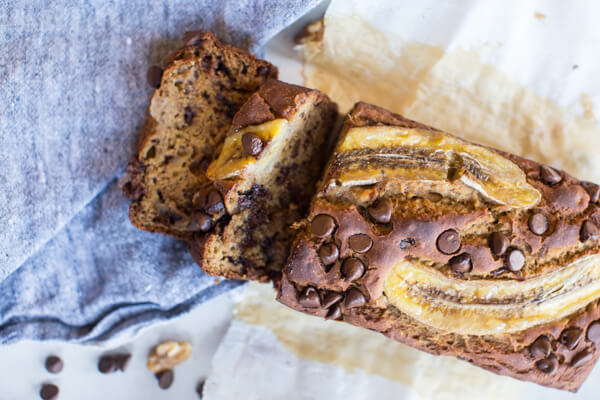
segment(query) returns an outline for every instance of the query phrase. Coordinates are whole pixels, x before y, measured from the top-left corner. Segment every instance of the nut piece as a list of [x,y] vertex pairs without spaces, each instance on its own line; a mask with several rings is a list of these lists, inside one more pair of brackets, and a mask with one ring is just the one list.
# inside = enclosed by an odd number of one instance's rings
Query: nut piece
[[188,359],[192,352],[192,348],[190,344],[184,341],[176,342],[178,341],[165,341],[154,347],[148,356],[147,365],[147,369],[154,373],[158,373],[162,371],[170,370],[177,365]]

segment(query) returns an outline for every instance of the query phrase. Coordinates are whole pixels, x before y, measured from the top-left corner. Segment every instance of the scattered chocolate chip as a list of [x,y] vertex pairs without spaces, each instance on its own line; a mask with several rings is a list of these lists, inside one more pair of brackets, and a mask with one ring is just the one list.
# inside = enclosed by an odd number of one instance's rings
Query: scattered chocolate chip
[[160,87],[163,71],[161,67],[154,65],[156,66],[151,66],[148,70],[146,75],[148,84],[152,87],[156,88]]
[[98,363],[98,369],[101,373],[106,374],[111,373],[115,371],[117,367],[114,357],[111,355],[105,355],[100,358],[100,359]]
[[56,374],[60,373],[63,369],[64,365],[62,360],[57,356],[51,355],[46,358],[45,362],[45,366],[48,372],[55,374]]
[[113,356],[115,360],[115,363],[117,367],[120,371],[125,372],[128,366],[132,356],[128,353],[123,353],[121,354],[117,354]]
[[460,248],[461,244],[461,240],[458,232],[453,229],[449,229],[441,233],[437,239],[437,242],[436,242],[438,250],[444,254],[450,255],[456,253]]
[[195,212],[190,216],[190,221],[188,225],[188,230],[193,232],[200,231],[205,232],[209,231],[212,225],[212,218],[205,213],[201,212]]
[[594,203],[598,203],[600,199],[600,186],[594,183],[590,182],[581,182],[582,186],[585,188],[588,193],[590,197],[590,202]]
[[316,289],[312,287],[307,287],[300,294],[298,299],[298,303],[302,306],[306,308],[317,308],[321,306],[320,302],[320,298],[318,293]]
[[159,387],[162,389],[168,389],[172,384],[174,379],[174,375],[173,371],[169,369],[169,370],[162,371],[155,374],[155,376],[158,382]]
[[322,306],[324,308],[328,308],[335,304],[339,302],[343,299],[343,295],[339,293],[331,291],[330,291],[323,297]]
[[380,199],[367,209],[369,214],[373,220],[379,223],[386,224],[390,222],[392,211],[392,202],[388,199]]
[[590,324],[587,330],[587,339],[595,343],[600,343],[600,320],[596,320]]
[[311,224],[311,232],[314,236],[319,237],[326,237],[330,235],[334,230],[336,226],[335,221],[330,215],[324,214],[318,214],[313,220]]
[[363,263],[359,259],[354,257],[350,257],[343,262],[341,269],[342,274],[345,278],[346,281],[351,282],[355,280],[360,278],[365,272],[365,267]]
[[336,304],[329,308],[328,312],[325,318],[331,320],[337,320],[341,318],[342,316],[341,308],[339,304]]
[[252,156],[257,156],[262,151],[264,143],[262,139],[256,134],[251,132],[243,133],[242,140],[242,144],[244,151],[248,154]]
[[540,336],[529,346],[529,350],[531,355],[534,359],[538,359],[545,358],[549,356],[551,352],[551,344],[549,339],[545,336]]
[[458,273],[463,273],[470,272],[472,268],[472,262],[470,254],[466,253],[462,253],[458,255],[453,257],[449,261],[449,265],[452,271]]
[[360,253],[364,253],[369,251],[373,245],[373,241],[368,235],[360,233],[362,234],[356,234],[349,237],[348,242],[350,248],[356,252]]
[[570,350],[575,348],[579,342],[582,336],[582,330],[577,327],[571,327],[563,330],[559,338],[560,342]]
[[505,253],[509,246],[510,242],[508,238],[504,233],[500,232],[495,232],[490,236],[489,245],[492,252],[495,256],[501,256]]
[[580,232],[580,239],[583,243],[584,242],[590,239],[595,239],[599,236],[600,232],[596,224],[589,220],[587,220],[583,222]]
[[540,174],[542,181],[548,185],[553,185],[559,183],[562,179],[561,175],[556,171],[550,167],[543,165],[540,170]]
[[329,243],[320,247],[318,253],[321,260],[325,266],[332,264],[338,259],[339,255],[339,250],[337,246],[333,243]]
[[187,125],[192,125],[193,121],[195,115],[191,108],[192,107],[186,106],[184,110],[184,120]]
[[359,307],[365,305],[366,301],[365,297],[360,290],[354,288],[350,288],[346,293],[344,303],[345,308],[352,308]]
[[415,239],[411,238],[404,238],[406,239],[402,239],[399,244],[400,249],[406,249],[406,248],[414,246],[416,242]]
[[205,211],[210,214],[216,214],[222,211],[224,208],[223,198],[221,194],[218,190],[213,189],[207,195],[205,207]]
[[536,213],[531,215],[528,221],[529,228],[534,234],[539,235],[543,235],[547,231],[549,226],[547,217],[541,213]]
[[548,374],[549,374],[553,373],[556,369],[558,365],[558,360],[554,357],[547,357],[547,358],[540,360],[537,361],[535,365],[536,365],[537,369],[543,373]]
[[521,250],[514,248],[508,250],[508,253],[506,257],[506,266],[510,271],[515,272],[520,271],[523,266],[525,262],[525,257]]
[[573,356],[570,363],[571,367],[585,362],[592,358],[592,352],[588,349],[584,349]]
[[196,387],[196,392],[200,397],[201,398],[203,397],[203,393],[205,382],[205,380],[200,380],[202,381],[199,381]]
[[54,400],[58,398],[59,390],[59,389],[56,385],[52,384],[43,384],[40,390],[39,394],[41,399],[46,400]]

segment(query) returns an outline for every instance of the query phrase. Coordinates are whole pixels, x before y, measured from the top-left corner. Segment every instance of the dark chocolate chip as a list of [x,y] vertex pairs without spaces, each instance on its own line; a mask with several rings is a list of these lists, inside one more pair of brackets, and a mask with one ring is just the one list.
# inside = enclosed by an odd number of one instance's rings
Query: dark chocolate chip
[[528,221],[529,228],[534,234],[539,235],[543,235],[547,231],[549,226],[547,217],[541,213],[536,213],[531,215]]
[[195,115],[191,108],[192,107],[186,106],[184,110],[184,120],[187,125],[192,125],[193,121]]
[[345,295],[344,304],[345,308],[351,308],[360,307],[366,304],[366,299],[364,295],[363,295],[361,291],[355,288],[350,288]]
[[316,289],[312,287],[306,287],[301,293],[298,298],[298,303],[302,306],[306,308],[317,308],[321,306],[320,302],[320,298],[318,293]]
[[199,381],[196,387],[196,392],[200,397],[201,398],[203,397],[204,385],[205,385],[205,381],[204,379]]
[[325,214],[321,214],[316,216],[313,220],[311,224],[311,232],[313,236],[320,237],[326,237],[330,235],[334,230],[336,226],[335,221],[330,215]]
[[406,239],[402,239],[399,244],[400,249],[406,249],[406,248],[414,246],[416,242],[415,239],[411,238],[404,238]]
[[599,237],[600,232],[596,224],[589,220],[587,220],[583,222],[580,232],[580,239],[583,243],[584,242],[590,239],[595,239]]
[[360,233],[362,234],[356,234],[349,237],[348,242],[350,248],[356,252],[360,253],[364,253],[369,251],[373,245],[373,241],[368,235]]
[[354,257],[350,257],[343,262],[341,269],[342,274],[345,278],[346,281],[351,282],[355,280],[360,278],[365,272],[365,267],[363,263],[359,259]]
[[536,365],[537,369],[543,373],[548,374],[550,374],[554,372],[558,366],[558,362],[556,358],[554,357],[547,357],[547,358],[537,361],[535,365]]
[[561,175],[556,171],[550,167],[543,165],[540,170],[540,174],[542,181],[548,185],[553,185],[559,183],[562,179]]
[[242,144],[244,151],[248,154],[252,156],[257,156],[262,151],[264,143],[262,139],[256,134],[251,132],[243,133],[242,140]]
[[489,245],[492,252],[495,256],[501,256],[505,253],[509,246],[510,242],[508,238],[504,233],[500,232],[495,232],[490,236]]
[[510,271],[515,272],[520,271],[523,266],[525,262],[525,258],[523,253],[521,250],[514,248],[508,250],[508,253],[506,257],[506,266]]
[[337,246],[333,243],[329,243],[320,247],[318,253],[321,260],[323,264],[327,266],[334,263],[338,259],[339,255],[339,250]]
[[172,370],[167,370],[156,373],[155,376],[158,382],[158,384],[161,389],[167,389],[172,385],[174,378],[174,374]]
[[563,330],[559,338],[560,342],[570,350],[575,348],[579,342],[582,336],[582,330],[577,327],[571,327]]
[[116,354],[113,356],[115,360],[116,365],[119,370],[123,372],[127,369],[128,366],[132,356],[128,353],[123,353],[121,354]]
[[343,298],[342,294],[336,292],[330,291],[323,297],[322,306],[324,308],[328,308],[335,304],[340,302]]
[[224,208],[223,198],[221,194],[218,190],[213,189],[208,193],[205,206],[205,211],[210,214],[216,214],[222,211]]
[[160,87],[163,71],[161,67],[154,65],[156,66],[151,66],[148,70],[146,75],[148,84],[152,87],[156,88]]
[[462,273],[470,272],[472,268],[472,262],[470,254],[466,253],[462,253],[458,255],[453,257],[449,261],[449,266],[453,272]]
[[40,390],[39,394],[41,399],[48,400],[54,400],[58,398],[59,390],[58,386],[57,386],[53,384],[43,384]]
[[590,324],[587,330],[587,339],[595,343],[600,344],[600,320],[596,320]]
[[441,233],[437,239],[437,246],[438,250],[444,254],[450,255],[456,253],[460,248],[461,244],[461,240],[458,232],[453,229],[449,229]]
[[579,364],[583,363],[591,359],[592,357],[592,352],[588,349],[584,349],[573,356],[570,363],[571,366],[575,366]]
[[114,357],[111,355],[105,355],[100,358],[100,359],[98,363],[98,369],[101,373],[105,374],[114,372],[116,370],[117,366]]
[[212,225],[212,218],[205,213],[201,212],[194,212],[191,216],[190,221],[188,226],[188,230],[193,232],[200,231],[205,232],[209,231]]
[[540,336],[529,346],[529,350],[531,355],[534,359],[538,359],[545,358],[549,356],[551,352],[551,344],[549,339],[545,336]]
[[259,76],[267,76],[271,71],[269,67],[267,66],[259,66],[256,71],[256,75]]
[[379,199],[367,210],[371,218],[375,221],[379,223],[386,224],[390,222],[392,211],[392,202],[388,199]]
[[48,372],[55,374],[56,374],[60,373],[63,369],[64,364],[62,360],[57,356],[51,355],[46,358],[45,362],[45,366]]
[[598,203],[600,199],[600,186],[594,183],[590,182],[582,182],[582,186],[585,188],[588,193],[590,197],[590,202],[594,203]]
[[326,319],[333,320],[337,320],[341,318],[342,317],[342,313],[341,308],[339,304],[336,304],[331,307],[330,307],[326,316]]

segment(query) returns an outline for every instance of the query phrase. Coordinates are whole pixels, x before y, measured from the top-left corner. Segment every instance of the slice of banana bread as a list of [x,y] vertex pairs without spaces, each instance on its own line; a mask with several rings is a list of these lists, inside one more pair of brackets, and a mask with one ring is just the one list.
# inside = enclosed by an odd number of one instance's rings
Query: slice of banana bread
[[434,354],[454,355],[493,372],[573,392],[583,383],[600,354],[600,225],[599,188],[544,165],[483,146],[477,145],[374,106],[359,102],[349,114],[306,220],[299,224],[300,231],[282,278],[278,298],[285,305],[315,315],[347,322],[384,333],[391,338]]
[[189,219],[193,210],[192,197],[207,182],[205,171],[215,151],[221,144],[231,124],[231,120],[240,107],[266,80],[277,76],[277,68],[265,61],[257,59],[251,54],[220,42],[209,32],[198,31],[186,34],[184,47],[171,58],[161,77],[160,70],[153,69],[148,78],[161,83],[152,98],[136,155],[127,167],[129,180],[124,186],[124,193],[132,202],[130,206],[130,219],[135,226],[144,230],[172,235],[182,239],[189,238],[199,227]]
[[242,107],[233,120],[232,128],[225,141],[218,157],[208,168],[207,175],[214,183],[197,192],[194,198],[196,209],[193,219],[206,233],[198,233],[189,241],[191,254],[207,273],[231,278],[260,280],[277,279],[286,260],[293,235],[289,226],[305,215],[319,177],[334,141],[338,107],[327,96],[320,92],[270,79]]

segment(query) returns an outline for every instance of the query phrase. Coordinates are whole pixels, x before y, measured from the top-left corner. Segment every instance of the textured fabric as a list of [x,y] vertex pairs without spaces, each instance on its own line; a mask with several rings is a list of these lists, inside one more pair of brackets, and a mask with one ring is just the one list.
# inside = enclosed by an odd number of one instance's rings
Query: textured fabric
[[151,2],[135,0],[93,1],[0,1],[0,205],[0,341],[6,342],[22,338],[50,338],[81,339],[104,338],[127,326],[171,316],[216,293],[236,285],[228,283],[212,288],[213,279],[202,274],[187,255],[183,246],[171,239],[144,233],[133,228],[127,218],[127,204],[120,194],[115,180],[132,154],[152,91],[146,83],[145,74],[149,65],[162,64],[182,44],[181,39],[185,31],[201,28],[214,31],[221,39],[256,52],[271,37],[319,3],[315,0],[291,2],[259,1],[164,0]]

